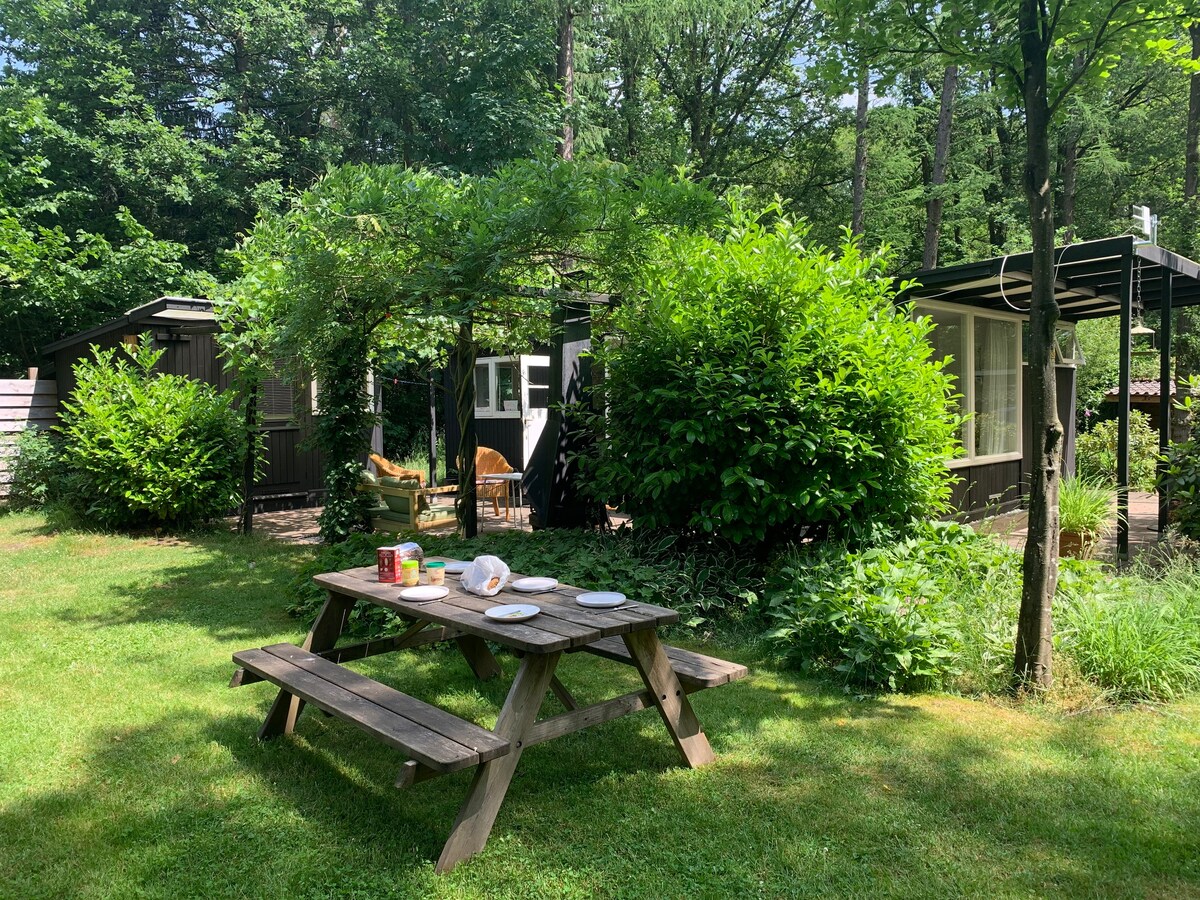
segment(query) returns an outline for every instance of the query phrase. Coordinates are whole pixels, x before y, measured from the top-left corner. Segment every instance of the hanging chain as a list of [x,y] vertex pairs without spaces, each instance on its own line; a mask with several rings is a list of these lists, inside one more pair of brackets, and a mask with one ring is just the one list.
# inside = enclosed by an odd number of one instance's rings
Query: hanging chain
[[1136,318],[1140,321],[1143,315],[1142,286],[1142,264],[1140,256],[1137,259],[1135,291],[1135,308]]

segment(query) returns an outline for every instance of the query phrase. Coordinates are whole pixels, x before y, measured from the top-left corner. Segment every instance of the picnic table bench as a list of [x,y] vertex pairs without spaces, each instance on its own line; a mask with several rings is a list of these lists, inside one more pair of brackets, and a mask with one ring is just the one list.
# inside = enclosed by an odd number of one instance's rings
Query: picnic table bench
[[[350,723],[407,756],[396,780],[398,788],[475,766],[473,782],[438,861],[437,872],[444,872],[483,849],[524,748],[654,706],[686,764],[693,767],[713,761],[714,755],[687,696],[746,676],[745,666],[660,643],[656,628],[679,620],[671,609],[639,603],[627,609],[591,609],[574,603],[581,589],[562,585],[550,593],[517,594],[508,588],[490,599],[460,590],[455,576],[447,577],[448,596],[436,602],[414,603],[399,599],[400,584],[379,584],[374,565],[319,575],[314,579],[329,595],[301,646],[284,643],[234,653],[237,668],[230,686],[266,681],[280,689],[258,734],[264,740],[291,732],[306,703]],[[480,680],[502,674],[488,641],[508,648],[522,657],[519,669],[492,731],[344,667],[346,662],[441,641],[453,641]],[[637,668],[645,688],[582,707],[554,673],[563,652],[585,652]],[[366,601],[389,609],[411,624],[400,635],[337,647],[354,604]],[[519,598],[537,604],[543,612],[524,623],[503,623],[485,617],[484,610]],[[553,692],[565,711],[540,720],[536,718],[547,691]]]

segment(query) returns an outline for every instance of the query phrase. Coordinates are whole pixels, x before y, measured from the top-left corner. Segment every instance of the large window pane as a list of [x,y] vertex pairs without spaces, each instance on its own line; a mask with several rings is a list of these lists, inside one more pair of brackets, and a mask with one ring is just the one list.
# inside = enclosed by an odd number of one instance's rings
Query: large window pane
[[496,369],[497,387],[497,401],[501,410],[512,411],[518,409],[520,394],[520,370],[519,361],[505,361],[497,363]]
[[[967,386],[963,378],[964,368],[966,364],[966,318],[963,314],[939,310],[918,309],[918,313],[929,317],[936,325],[928,337],[933,346],[933,357],[938,360],[950,359],[943,370],[954,377],[956,393],[966,394]],[[962,447],[957,455],[964,456],[967,441],[966,430],[967,426],[965,421],[960,430],[959,440]],[[966,415],[965,398],[961,396],[956,399],[959,415]]]
[[977,316],[974,321],[975,455],[985,456],[1018,451],[1018,392],[1019,388],[1018,345],[1019,332],[1017,322],[993,319]]
[[476,366],[475,373],[475,387],[476,393],[475,406],[478,411],[491,410],[489,365],[485,363]]

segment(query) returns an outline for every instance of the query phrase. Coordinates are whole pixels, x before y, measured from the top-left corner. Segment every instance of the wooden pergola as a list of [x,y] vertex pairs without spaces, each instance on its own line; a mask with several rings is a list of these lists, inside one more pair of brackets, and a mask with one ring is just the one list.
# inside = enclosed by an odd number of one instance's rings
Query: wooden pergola
[[[1130,379],[1134,315],[1150,311],[1159,312],[1160,382],[1171,381],[1172,309],[1200,305],[1200,263],[1127,235],[1062,246],[1055,250],[1055,293],[1063,321],[1073,322],[1113,316],[1120,316],[1117,473],[1118,493],[1117,558],[1128,555]],[[1032,256],[1028,251],[976,262],[917,272],[910,276],[920,283],[902,292],[903,300],[935,300],[995,311],[1027,313],[1032,291]],[[1160,490],[1158,519],[1160,536],[1167,522],[1167,499]],[[1172,397],[1165,391],[1159,400],[1162,421],[1169,421]],[[1169,428],[1160,431],[1160,453],[1166,453],[1169,442]]]

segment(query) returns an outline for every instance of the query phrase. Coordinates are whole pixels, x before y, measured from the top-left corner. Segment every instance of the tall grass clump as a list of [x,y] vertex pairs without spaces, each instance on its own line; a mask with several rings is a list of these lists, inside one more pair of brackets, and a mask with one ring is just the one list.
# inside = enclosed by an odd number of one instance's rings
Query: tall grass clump
[[1102,689],[1115,702],[1159,701],[1174,699],[1200,689],[1200,575],[1186,562],[1168,567],[1151,579],[1140,573],[1100,581],[1089,579],[1085,587],[1064,584],[1058,616],[1059,646],[1074,661],[1081,674]]

